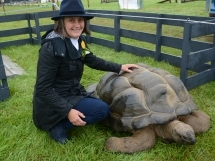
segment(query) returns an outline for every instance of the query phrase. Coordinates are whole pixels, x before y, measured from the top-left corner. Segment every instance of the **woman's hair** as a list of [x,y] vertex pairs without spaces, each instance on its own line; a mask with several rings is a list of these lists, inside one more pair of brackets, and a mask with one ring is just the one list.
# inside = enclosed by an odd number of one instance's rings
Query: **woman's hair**
[[[63,37],[63,38],[68,37],[68,33],[66,31],[64,24],[64,17],[61,17],[63,18],[59,18],[56,22],[55,20],[55,24],[54,31]],[[84,24],[85,22],[84,28],[82,33],[89,34],[89,36],[91,32],[90,31],[88,27],[88,20],[87,22],[86,18],[84,18]]]

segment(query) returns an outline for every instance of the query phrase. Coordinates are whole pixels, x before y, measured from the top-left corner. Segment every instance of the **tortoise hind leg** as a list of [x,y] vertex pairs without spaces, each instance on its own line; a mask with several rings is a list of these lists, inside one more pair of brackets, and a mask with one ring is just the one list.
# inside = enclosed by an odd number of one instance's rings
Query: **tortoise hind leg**
[[182,116],[179,117],[179,120],[185,123],[190,125],[194,130],[196,134],[208,131],[210,127],[210,117],[205,113],[201,111],[197,110],[193,111],[192,112],[190,115]]
[[145,127],[145,128],[135,131],[131,132],[134,134],[132,136],[128,137],[124,137],[120,138],[116,137],[111,137],[106,141],[105,146],[106,150],[115,152],[128,153],[132,153],[140,151],[149,149],[153,147],[155,143],[155,132],[149,127]]

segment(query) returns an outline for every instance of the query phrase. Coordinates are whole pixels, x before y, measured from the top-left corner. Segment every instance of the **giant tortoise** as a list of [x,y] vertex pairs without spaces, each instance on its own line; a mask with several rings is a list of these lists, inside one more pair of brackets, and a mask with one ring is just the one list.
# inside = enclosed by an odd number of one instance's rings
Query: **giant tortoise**
[[139,65],[138,69],[133,69],[133,73],[127,73],[123,72],[118,75],[118,74],[110,72],[103,76],[99,82],[89,86],[87,90],[90,92],[94,92],[94,95],[109,104],[111,113],[109,117],[104,122],[107,126],[116,131],[127,131],[132,133],[132,136],[117,138],[119,137],[110,137],[105,143],[106,150],[110,151],[126,153],[132,153],[152,148],[154,145],[157,137],[161,138],[164,142],[169,143],[175,142],[180,143],[195,144],[196,140],[195,135],[196,134],[208,131],[210,127],[210,117],[205,113],[199,110],[198,109],[191,96],[180,79],[166,71],[159,68],[154,68],[144,64],[137,64]]

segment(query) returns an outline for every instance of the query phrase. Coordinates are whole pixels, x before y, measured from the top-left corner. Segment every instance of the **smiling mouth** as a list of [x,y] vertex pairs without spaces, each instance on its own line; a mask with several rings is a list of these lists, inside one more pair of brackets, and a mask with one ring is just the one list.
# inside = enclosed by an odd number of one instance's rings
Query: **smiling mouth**
[[79,31],[81,29],[71,29],[74,31]]

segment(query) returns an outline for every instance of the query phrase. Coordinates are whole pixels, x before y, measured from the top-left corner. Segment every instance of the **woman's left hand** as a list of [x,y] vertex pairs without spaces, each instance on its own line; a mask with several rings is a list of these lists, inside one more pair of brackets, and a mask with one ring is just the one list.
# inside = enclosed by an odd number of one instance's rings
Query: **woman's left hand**
[[124,64],[123,66],[122,64],[121,71],[122,71],[130,73],[132,73],[133,68],[138,68],[138,65],[134,64]]

